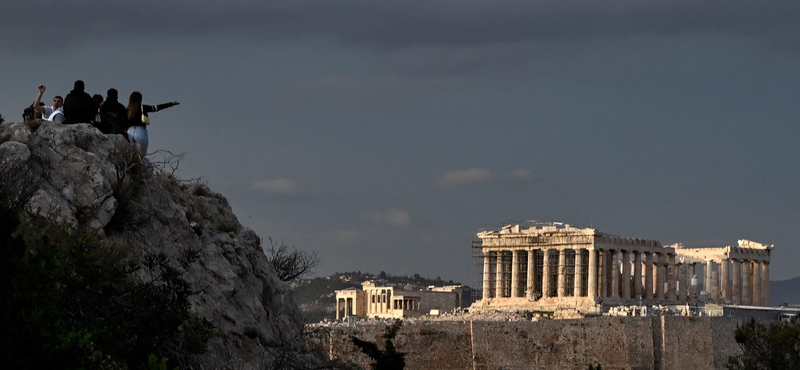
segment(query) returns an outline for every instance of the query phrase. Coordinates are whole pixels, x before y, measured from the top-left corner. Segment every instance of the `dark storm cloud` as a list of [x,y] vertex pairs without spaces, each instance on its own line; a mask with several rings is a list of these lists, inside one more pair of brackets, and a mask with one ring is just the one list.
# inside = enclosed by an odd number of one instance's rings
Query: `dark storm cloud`
[[[104,2],[100,1],[14,2],[3,6],[5,31],[0,46],[43,50],[52,47],[55,39],[62,48],[107,37],[124,40],[133,35],[152,34],[163,36],[226,34],[256,43],[302,38],[331,37],[345,42],[378,49],[398,49],[419,46],[440,46],[455,47],[552,40],[583,42],[597,37],[636,35],[669,35],[693,32],[705,32],[763,37],[786,45],[787,34],[797,34],[800,3],[794,0],[779,0],[766,3],[751,1],[574,1],[504,1],[500,2],[478,1],[439,2],[421,1],[293,1],[237,1],[224,3],[213,1],[166,1]],[[54,16],[31,16],[35,10]]]

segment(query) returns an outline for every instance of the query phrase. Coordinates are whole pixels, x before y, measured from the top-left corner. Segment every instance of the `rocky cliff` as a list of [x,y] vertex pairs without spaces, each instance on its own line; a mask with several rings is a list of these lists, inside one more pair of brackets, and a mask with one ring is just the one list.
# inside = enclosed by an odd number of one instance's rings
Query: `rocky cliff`
[[286,356],[286,351],[300,351],[303,345],[297,334],[302,330],[300,315],[288,285],[279,280],[262,250],[260,238],[252,231],[241,226],[226,199],[199,183],[184,183],[171,176],[169,162],[165,168],[138,157],[124,138],[118,135],[104,135],[88,124],[61,125],[50,122],[0,123],[0,160],[22,163],[33,168],[43,176],[42,184],[29,203],[30,212],[50,217],[75,228],[84,228],[110,242],[131,247],[133,260],[152,252],[162,252],[173,259],[191,252],[200,257],[184,274],[196,293],[192,298],[192,311],[214,323],[220,335],[212,339],[202,361],[206,368],[226,368],[257,369],[270,367],[276,356]]

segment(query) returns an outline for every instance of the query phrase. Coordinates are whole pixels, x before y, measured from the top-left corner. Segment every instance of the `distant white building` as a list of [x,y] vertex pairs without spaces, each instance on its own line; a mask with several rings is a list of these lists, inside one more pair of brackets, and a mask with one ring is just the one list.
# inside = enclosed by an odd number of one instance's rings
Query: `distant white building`
[[362,282],[362,289],[350,288],[336,291],[336,319],[346,318],[350,316],[356,316],[360,318],[399,318],[418,317],[430,313],[432,309],[443,313],[462,306],[463,291],[461,285],[454,285],[439,287],[429,286],[427,290],[415,291],[402,290],[388,286],[376,286],[372,281]]

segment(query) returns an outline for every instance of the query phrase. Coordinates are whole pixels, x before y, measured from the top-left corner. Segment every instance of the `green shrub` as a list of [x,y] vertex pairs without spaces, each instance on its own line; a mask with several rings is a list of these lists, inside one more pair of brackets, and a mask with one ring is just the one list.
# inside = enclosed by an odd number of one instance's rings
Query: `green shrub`
[[727,368],[733,370],[789,369],[800,369],[800,320],[795,319],[790,322],[762,323],[753,319],[736,328],[735,339],[741,350],[741,354],[729,357]]
[[147,186],[147,182],[152,172],[152,168],[137,151],[134,146],[122,142],[109,156],[111,162],[115,168],[117,176],[116,182],[112,187],[112,194],[118,203],[116,211],[105,228],[106,232],[125,231],[131,231],[143,226],[151,221],[153,213],[144,208],[144,204],[138,200]]
[[25,216],[24,207],[38,188],[42,178],[28,168],[20,165],[2,164],[0,168],[0,303],[0,363],[4,368],[15,369],[68,368],[148,369],[151,354],[166,365],[166,357],[178,364],[191,364],[196,355],[203,353],[215,327],[210,322],[196,316],[190,311],[189,296],[193,293],[189,284],[183,279],[180,267],[186,267],[197,260],[197,252],[188,251],[176,261],[161,254],[145,254],[141,265],[129,262],[130,254],[127,248],[108,244],[86,233],[71,230],[44,218]]
[[218,227],[218,231],[222,233],[231,233],[231,232],[235,233],[239,231],[240,229],[240,225],[234,220],[230,221],[224,221],[220,223]]
[[[74,232],[41,219],[30,219],[23,222],[14,235],[17,244],[23,246],[14,253],[2,253],[13,262],[12,272],[2,283],[4,290],[2,313],[2,347],[9,351],[0,355],[0,362],[14,368],[96,368],[96,359],[109,359],[133,369],[146,367],[149,355],[174,358],[179,362],[187,362],[195,355],[203,353],[214,329],[209,321],[194,316],[190,311],[189,296],[193,293],[173,261],[162,254],[146,254],[141,266],[127,262],[128,250],[104,243],[87,234]],[[133,273],[141,270],[148,279],[135,279]]]

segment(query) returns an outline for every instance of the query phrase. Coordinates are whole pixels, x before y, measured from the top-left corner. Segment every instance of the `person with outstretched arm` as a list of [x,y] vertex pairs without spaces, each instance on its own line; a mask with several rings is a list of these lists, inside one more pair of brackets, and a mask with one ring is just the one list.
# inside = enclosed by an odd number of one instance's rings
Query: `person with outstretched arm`
[[146,156],[149,140],[146,126],[150,124],[148,113],[156,112],[180,104],[179,102],[175,101],[154,106],[142,104],[142,93],[134,91],[130,96],[127,108],[127,115],[129,126],[127,130],[129,141],[134,145],[141,156]]

